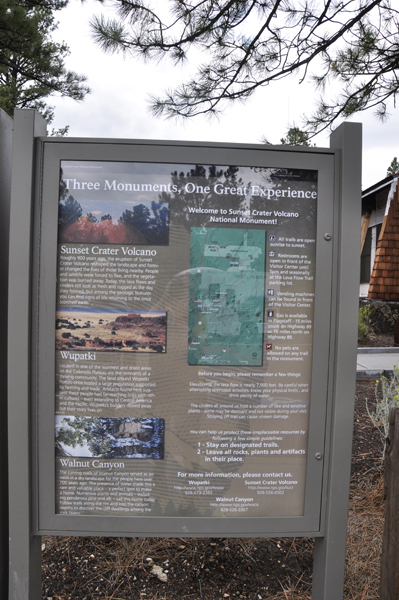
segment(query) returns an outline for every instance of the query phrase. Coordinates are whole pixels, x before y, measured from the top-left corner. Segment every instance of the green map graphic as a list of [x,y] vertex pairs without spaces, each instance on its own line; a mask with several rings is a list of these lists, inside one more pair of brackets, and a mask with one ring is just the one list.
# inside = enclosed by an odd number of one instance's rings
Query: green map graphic
[[265,231],[246,229],[210,228],[191,228],[189,314],[188,357],[188,365],[222,365],[241,366],[245,365],[262,366],[263,350],[264,295],[265,271]]

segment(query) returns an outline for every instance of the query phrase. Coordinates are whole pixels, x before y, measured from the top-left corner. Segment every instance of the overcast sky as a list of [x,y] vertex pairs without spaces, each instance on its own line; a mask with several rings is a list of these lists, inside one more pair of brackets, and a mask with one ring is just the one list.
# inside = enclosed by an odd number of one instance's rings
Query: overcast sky
[[[96,137],[250,143],[261,143],[262,136],[277,145],[290,126],[301,124],[301,115],[311,106],[315,93],[312,86],[301,84],[291,78],[260,90],[246,104],[227,107],[219,120],[209,120],[203,117],[197,117],[183,123],[152,117],[148,109],[148,96],[174,86],[183,79],[188,70],[174,67],[167,61],[145,64],[138,58],[124,58],[119,54],[109,55],[102,52],[94,43],[90,35],[89,19],[96,12],[107,12],[107,8],[95,0],[70,0],[68,7],[57,13],[59,26],[53,37],[58,41],[65,41],[70,48],[71,53],[67,60],[67,68],[88,76],[88,83],[92,91],[81,104],[66,98],[50,98],[48,102],[56,107],[55,118],[52,127],[58,128],[69,124],[69,137]],[[394,156],[399,156],[399,111],[392,106],[390,119],[385,124],[375,118],[372,110],[357,115],[351,120],[363,123],[363,189],[367,188],[386,176],[386,170]],[[315,138],[316,146],[329,147],[329,132],[324,132]]]

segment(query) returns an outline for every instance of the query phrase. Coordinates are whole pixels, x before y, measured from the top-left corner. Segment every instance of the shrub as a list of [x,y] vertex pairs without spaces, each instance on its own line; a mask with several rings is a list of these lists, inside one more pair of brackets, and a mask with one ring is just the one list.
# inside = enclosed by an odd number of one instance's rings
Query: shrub
[[358,341],[364,341],[368,336],[370,328],[370,312],[369,307],[366,305],[359,308],[358,323]]
[[[393,377],[391,379],[382,375],[381,380],[377,380],[375,388],[376,407],[374,411],[371,413],[366,400],[366,406],[367,412],[373,424],[378,430],[380,434],[383,446],[382,457],[384,461],[389,431],[389,415],[391,408],[399,408],[399,369],[397,365],[393,365]],[[379,388],[381,388],[382,398],[379,395]]]

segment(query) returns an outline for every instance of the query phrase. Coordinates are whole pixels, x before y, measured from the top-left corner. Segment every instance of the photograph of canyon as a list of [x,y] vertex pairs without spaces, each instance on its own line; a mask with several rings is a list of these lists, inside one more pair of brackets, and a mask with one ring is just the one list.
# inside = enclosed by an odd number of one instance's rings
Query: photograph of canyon
[[166,334],[167,316],[166,311],[147,311],[111,309],[86,309],[74,307],[62,307],[57,310],[56,317],[56,350],[69,350],[74,349],[78,350],[144,352],[166,353]]
[[[116,418],[68,416],[55,416],[55,448],[57,456],[66,457],[86,457],[114,458],[164,459],[165,420],[160,418]],[[65,459],[61,464],[65,467],[76,465]]]

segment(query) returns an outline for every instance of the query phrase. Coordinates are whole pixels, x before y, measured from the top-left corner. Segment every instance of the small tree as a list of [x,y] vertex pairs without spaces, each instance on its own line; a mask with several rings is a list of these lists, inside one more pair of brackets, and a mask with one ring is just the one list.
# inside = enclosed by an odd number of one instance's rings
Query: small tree
[[309,133],[305,132],[294,126],[288,130],[287,134],[285,138],[281,138],[280,142],[284,145],[299,146],[307,146],[307,147],[311,146],[309,139]]
[[391,175],[395,175],[395,174],[399,173],[399,163],[397,159],[397,157],[394,157],[390,165],[387,170],[387,177]]

